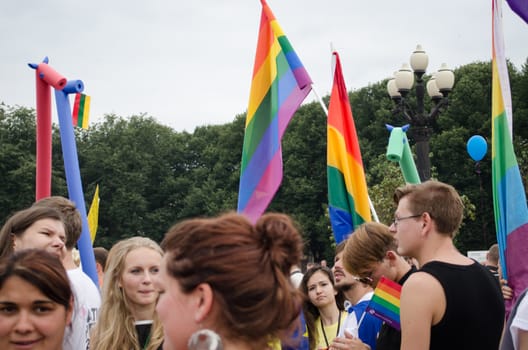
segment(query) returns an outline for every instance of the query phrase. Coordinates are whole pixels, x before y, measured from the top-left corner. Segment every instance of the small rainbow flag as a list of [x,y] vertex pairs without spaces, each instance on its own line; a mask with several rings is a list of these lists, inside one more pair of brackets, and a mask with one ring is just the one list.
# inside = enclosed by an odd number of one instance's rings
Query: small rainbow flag
[[375,289],[374,294],[367,307],[366,311],[382,320],[395,329],[400,330],[400,303],[401,285],[382,276]]
[[80,127],[84,129],[88,129],[88,124],[90,104],[91,99],[90,96],[80,93],[76,93],[72,115],[73,119],[73,125]]

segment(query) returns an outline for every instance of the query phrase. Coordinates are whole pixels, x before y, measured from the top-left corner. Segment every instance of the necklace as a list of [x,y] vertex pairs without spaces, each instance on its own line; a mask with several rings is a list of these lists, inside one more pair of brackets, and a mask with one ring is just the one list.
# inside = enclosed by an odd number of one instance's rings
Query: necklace
[[[329,347],[328,339],[327,338],[323,323],[322,319],[320,316],[320,320],[321,330],[322,330],[326,346]],[[339,334],[341,318],[341,310],[339,310],[338,322],[336,334],[336,338]]]

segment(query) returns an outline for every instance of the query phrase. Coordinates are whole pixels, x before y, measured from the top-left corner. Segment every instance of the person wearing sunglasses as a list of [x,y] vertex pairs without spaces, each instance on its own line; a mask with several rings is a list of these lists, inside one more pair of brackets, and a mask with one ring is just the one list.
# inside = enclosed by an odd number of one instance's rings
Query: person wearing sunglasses
[[334,340],[330,349],[368,349],[376,350],[376,339],[382,324],[382,320],[365,311],[373,295],[373,290],[370,279],[362,279],[349,273],[343,266],[343,257],[346,240],[337,245],[335,254],[334,265],[332,269],[336,281],[335,288],[342,291],[347,301],[345,307],[348,313],[348,315],[338,336]]

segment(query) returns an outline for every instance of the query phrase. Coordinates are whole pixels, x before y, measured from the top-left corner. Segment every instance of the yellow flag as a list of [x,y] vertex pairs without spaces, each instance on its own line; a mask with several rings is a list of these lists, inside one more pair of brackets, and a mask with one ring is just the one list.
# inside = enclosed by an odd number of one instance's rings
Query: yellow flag
[[94,242],[98,226],[99,200],[100,202],[99,195],[99,186],[97,185],[87,218],[88,223],[91,237],[91,241],[93,245],[93,241]]

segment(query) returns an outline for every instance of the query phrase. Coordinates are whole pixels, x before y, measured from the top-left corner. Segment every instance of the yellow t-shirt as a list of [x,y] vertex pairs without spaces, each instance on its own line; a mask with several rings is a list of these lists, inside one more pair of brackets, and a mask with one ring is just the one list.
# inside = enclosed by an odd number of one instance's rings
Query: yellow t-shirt
[[274,339],[273,341],[268,342],[269,349],[274,350],[281,350],[282,348],[281,343],[278,339]]
[[[324,326],[324,334],[321,327],[321,321],[319,316],[315,322],[317,334],[316,337],[317,340],[316,347],[317,350],[326,350],[331,343],[338,334],[339,330],[338,325],[342,326],[346,320],[347,314],[346,312],[341,312],[341,321],[331,325]],[[326,339],[328,342],[328,346],[327,346],[324,335],[326,335]]]

